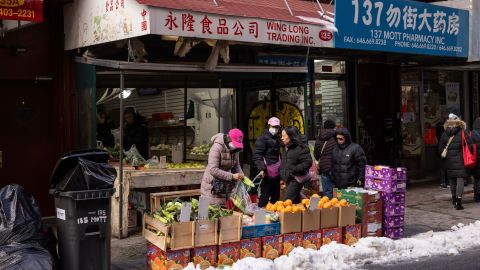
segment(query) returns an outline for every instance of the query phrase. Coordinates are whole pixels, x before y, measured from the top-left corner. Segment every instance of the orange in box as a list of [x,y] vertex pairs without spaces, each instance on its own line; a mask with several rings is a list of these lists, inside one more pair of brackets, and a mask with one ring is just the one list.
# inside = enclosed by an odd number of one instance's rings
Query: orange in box
[[254,238],[252,239],[245,239],[241,240],[240,259],[242,259],[246,257],[250,257],[259,258],[262,256],[262,239],[260,238]]
[[281,235],[276,235],[274,236],[266,236],[262,237],[262,257],[273,260],[281,255],[283,250],[283,236]]
[[342,228],[333,228],[329,229],[323,229],[322,232],[322,237],[323,235],[322,241],[323,245],[325,245],[335,241],[340,244],[342,243]]
[[362,228],[361,224],[354,224],[356,225],[347,226],[343,228],[343,243],[347,245],[352,245],[358,242],[358,241],[361,237],[362,233],[361,234]]
[[228,243],[222,244],[218,246],[218,266],[232,266],[234,262],[238,260],[239,256],[240,246],[240,242],[231,242],[233,243]]
[[308,248],[316,250],[320,249],[320,248],[322,244],[322,232],[321,230],[317,230],[315,231],[307,232],[303,233],[303,243],[302,243],[304,248]]
[[147,245],[147,263],[148,269],[157,270],[180,270],[187,266],[190,261],[190,249],[176,250],[170,250],[164,251],[149,242]]
[[302,246],[303,238],[303,233],[294,233],[290,234],[285,234],[283,235],[284,239],[283,244],[283,250],[282,254],[284,255],[288,255],[295,247],[299,247]]
[[215,266],[216,265],[217,253],[217,246],[215,245],[213,246],[208,246],[193,248],[191,252],[192,260],[194,264],[194,266],[200,265],[200,269],[206,269],[211,266]]

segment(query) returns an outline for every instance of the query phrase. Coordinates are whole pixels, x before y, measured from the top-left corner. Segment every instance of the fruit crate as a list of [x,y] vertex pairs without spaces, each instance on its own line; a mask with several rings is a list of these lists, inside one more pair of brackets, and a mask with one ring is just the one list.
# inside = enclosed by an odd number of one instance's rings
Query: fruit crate
[[259,237],[276,235],[280,234],[280,225],[279,221],[274,223],[257,225],[247,226],[243,226],[242,229],[242,239],[258,238]]
[[142,232],[145,239],[159,248],[164,251],[170,250],[188,249],[194,247],[195,233],[195,222],[175,222],[172,224],[167,226],[161,222],[145,213],[144,216]]

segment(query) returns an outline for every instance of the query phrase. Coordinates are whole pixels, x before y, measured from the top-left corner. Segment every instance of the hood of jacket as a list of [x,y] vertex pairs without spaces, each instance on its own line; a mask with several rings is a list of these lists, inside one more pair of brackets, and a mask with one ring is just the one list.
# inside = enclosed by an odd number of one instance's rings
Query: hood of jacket
[[474,122],[472,128],[475,130],[480,130],[480,117],[477,117]]
[[343,135],[345,138],[345,143],[341,145],[342,144],[338,144],[339,147],[343,149],[344,149],[350,145],[352,141],[351,142],[351,137],[350,133],[347,128],[337,128],[335,131],[335,135]]
[[444,125],[445,132],[448,136],[452,136],[457,134],[459,131],[467,129],[466,128],[466,124],[464,121],[460,120],[447,120]]
[[335,130],[333,129],[321,129],[319,135],[320,140],[323,141],[328,141],[330,139],[335,137]]
[[225,145],[224,135],[225,136],[223,133],[219,133],[212,136],[211,141],[213,143],[217,143],[223,145]]

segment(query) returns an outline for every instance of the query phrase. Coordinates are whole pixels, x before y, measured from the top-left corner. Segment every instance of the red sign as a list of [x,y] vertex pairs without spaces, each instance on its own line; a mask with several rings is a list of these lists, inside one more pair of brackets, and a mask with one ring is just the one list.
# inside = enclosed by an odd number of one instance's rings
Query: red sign
[[329,41],[333,39],[333,33],[327,30],[321,30],[319,33],[319,38],[324,41]]
[[43,20],[43,0],[0,0],[0,19],[9,20],[27,21],[42,22]]

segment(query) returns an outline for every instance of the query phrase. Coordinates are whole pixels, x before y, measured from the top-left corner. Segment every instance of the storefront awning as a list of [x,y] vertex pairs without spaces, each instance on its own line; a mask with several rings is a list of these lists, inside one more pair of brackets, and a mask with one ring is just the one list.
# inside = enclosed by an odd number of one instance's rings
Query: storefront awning
[[336,29],[333,22],[333,6],[314,1],[294,0],[197,0],[182,1],[170,0],[129,0],[115,1],[81,0],[65,6],[64,10],[66,43],[64,49],[69,50],[93,45],[147,35],[154,35],[184,37],[208,40],[223,40],[231,42],[245,42],[261,44],[269,44],[311,47],[333,47],[333,40]]

